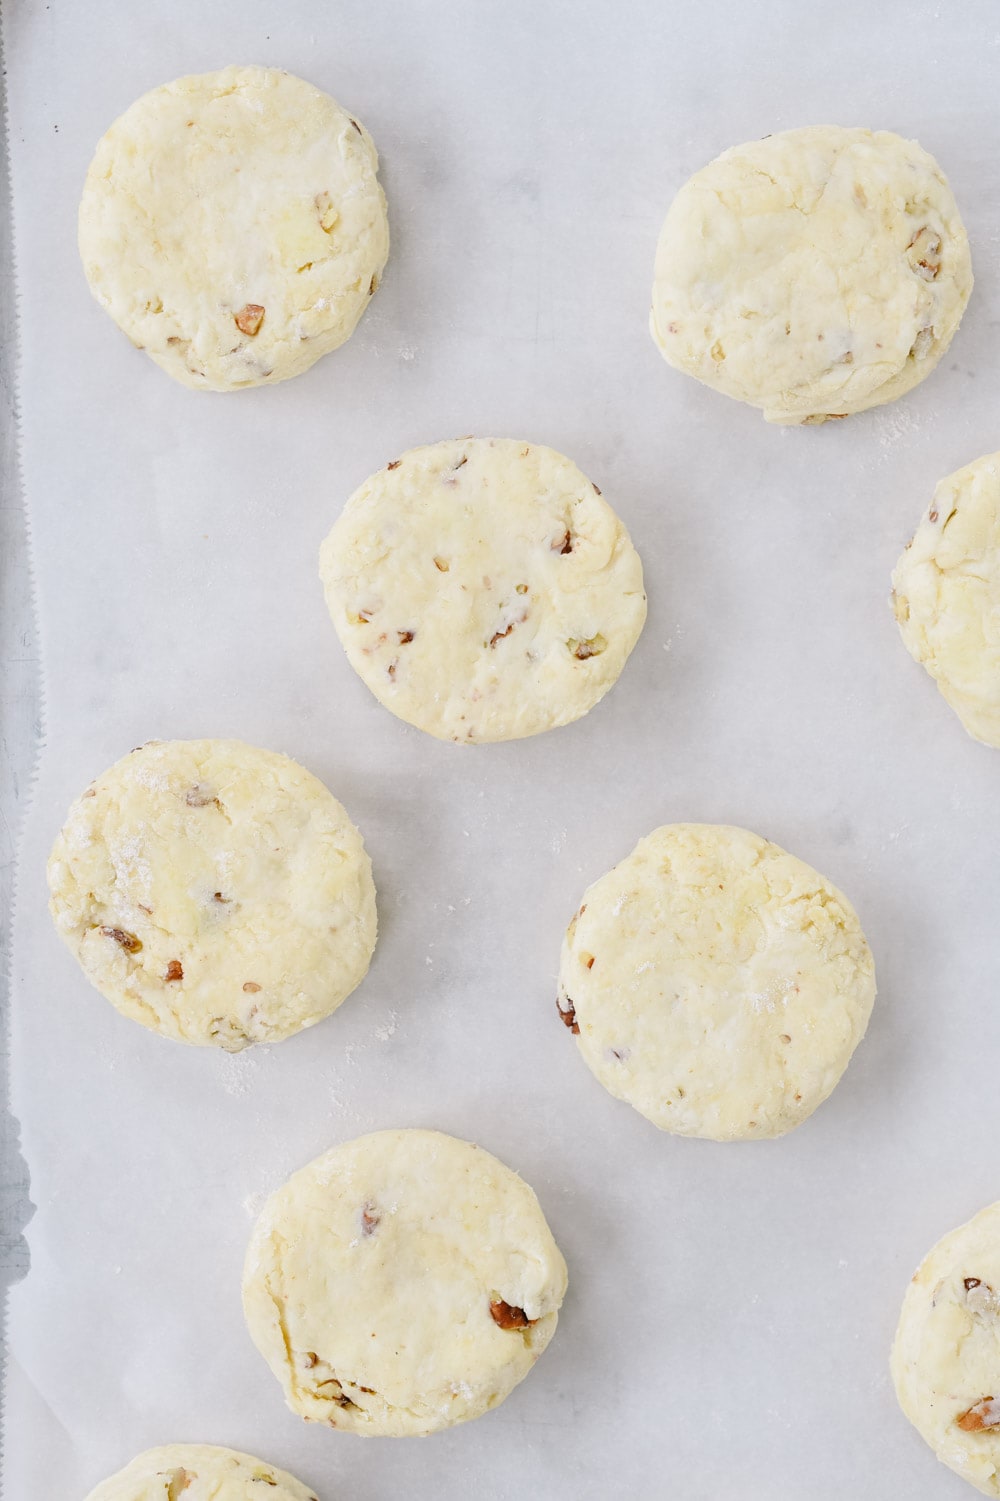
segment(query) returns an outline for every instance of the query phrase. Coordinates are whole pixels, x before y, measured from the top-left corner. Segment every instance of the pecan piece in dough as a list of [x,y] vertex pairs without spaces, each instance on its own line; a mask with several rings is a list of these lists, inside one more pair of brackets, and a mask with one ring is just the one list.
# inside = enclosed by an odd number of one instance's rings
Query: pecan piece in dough
[[201,784],[197,784],[188,789],[185,795],[185,802],[188,807],[199,808],[213,805],[220,806],[218,798]]
[[569,650],[573,656],[582,661],[601,654],[606,650],[607,644],[606,638],[601,633],[592,638],[582,640],[570,639],[567,644]]
[[571,999],[565,996],[566,1008],[565,1010],[562,1003],[562,997],[557,997],[557,1009],[560,1017],[566,1027],[573,1033],[578,1035],[580,1029],[576,1019],[575,1006]]
[[102,926],[99,930],[102,936],[110,938],[131,955],[137,953],[143,949],[142,941],[134,934],[120,928],[108,926]]
[[928,226],[924,226],[913,236],[908,247],[908,258],[913,269],[925,280],[935,280],[939,274],[942,262],[941,257],[942,244],[941,237]]
[[339,215],[329,191],[322,191],[315,196],[314,203],[319,215],[321,229],[326,233],[330,233],[338,222]]
[[512,1305],[501,1299],[495,1299],[490,1301],[490,1314],[496,1324],[503,1330],[523,1330],[535,1324],[538,1320],[529,1319],[523,1308]]
[[259,304],[248,303],[234,315],[234,321],[241,332],[246,335],[252,337],[258,333],[263,322],[265,314],[265,308]]
[[992,1396],[987,1395],[955,1418],[956,1425],[965,1432],[975,1432],[1000,1426],[1000,1403],[996,1403]]
[[183,968],[180,960],[171,960],[168,964],[164,976],[164,981],[167,983],[180,982],[183,978]]

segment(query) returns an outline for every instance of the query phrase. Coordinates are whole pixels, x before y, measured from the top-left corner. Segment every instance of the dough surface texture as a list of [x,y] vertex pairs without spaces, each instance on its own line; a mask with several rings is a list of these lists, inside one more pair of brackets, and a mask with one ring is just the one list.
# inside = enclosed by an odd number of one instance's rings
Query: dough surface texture
[[124,1015],[174,1040],[237,1051],[253,1042],[275,1042],[319,1021],[336,1009],[367,973],[377,930],[374,883],[361,835],[324,785],[287,757],[230,740],[151,742],[117,762],[74,802],[48,862],[50,908],[57,930],[97,989]]
[[263,1501],[318,1501],[314,1493],[288,1473],[249,1455],[217,1446],[178,1444],[154,1448],[139,1455],[123,1469],[100,1484],[87,1496],[87,1501]]
[[533,1192],[517,1175],[482,1149],[436,1132],[412,1129],[378,1132],[336,1147],[294,1174],[267,1202],[252,1234],[244,1271],[244,1307],[251,1336],[283,1387],[288,1406],[303,1418],[362,1435],[421,1436],[476,1417],[499,1404],[526,1375],[553,1335],[566,1286],[566,1268]]
[[926,668],[970,735],[989,746],[1000,747],[1000,452],[984,456],[941,481],[913,539],[901,557],[893,575],[893,608],[905,645],[912,656]]
[[715,389],[761,409],[767,421],[785,424],[826,421],[894,400],[928,376],[950,344],[969,299],[973,281],[967,237],[949,185],[934,159],[916,143],[887,132],[824,126],[789,131],[731,148],[693,176],[677,194],[664,222],[656,254],[651,319],[652,335],[666,361]]
[[220,72],[179,78],[142,96],[112,125],[99,144],[86,178],[79,214],[79,248],[92,293],[128,337],[172,377],[195,389],[221,391],[272,383],[298,375],[350,337],[379,282],[389,249],[388,223],[374,144],[365,129],[328,95],[289,73],[260,67],[228,67]]
[[374,475],[351,498],[321,549],[320,572],[331,617],[352,666],[382,704],[406,721],[439,738],[465,743],[518,739],[569,723],[589,711],[615,683],[643,627],[646,609],[641,563],[624,526],[593,484],[570,460],[546,447],[510,440],[465,438],[411,450]]
[[591,1070],[604,1087],[666,1131],[724,1141],[780,1136],[799,1124],[831,1093],[865,1031],[875,996],[874,965],[857,917],[846,898],[806,864],[753,833],[728,826],[681,824],[661,827],[639,843],[633,852],[589,888],[566,933],[561,956],[558,1008]]
[[905,1294],[891,1357],[891,1372],[902,1411],[941,1460],[987,1496],[1000,1497],[1000,1203],[994,1203],[938,1242],[917,1270]]

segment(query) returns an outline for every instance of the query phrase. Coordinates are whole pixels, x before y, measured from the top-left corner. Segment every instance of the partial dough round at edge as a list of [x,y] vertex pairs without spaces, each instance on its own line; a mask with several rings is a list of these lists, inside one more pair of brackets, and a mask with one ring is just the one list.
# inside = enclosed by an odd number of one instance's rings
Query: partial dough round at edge
[[301,373],[349,338],[378,285],[390,249],[385,199],[377,178],[378,158],[373,142],[360,123],[323,91],[282,70],[249,66],[181,78],[143,94],[115,121],[99,143],[86,178],[79,214],[79,249],[92,293],[127,336],[173,378],[194,389],[222,391],[275,383]]
[[315,1494],[289,1473],[245,1453],[211,1445],[174,1444],[158,1447],[141,1453],[124,1468],[99,1484],[87,1497],[85,1501],[167,1501],[176,1494],[179,1501],[280,1501],[317,1501]]
[[321,549],[320,572],[330,613],[351,665],[381,703],[399,717],[439,738],[465,743],[515,739],[570,723],[588,712],[616,682],[642,629],[646,611],[641,562],[622,523],[595,486],[569,459],[543,446],[511,440],[466,438],[410,450],[371,477],[350,499]]
[[984,1494],[1000,1498],[1000,1212],[1000,1203],[994,1203],[942,1238],[925,1257],[906,1290],[891,1355],[891,1374],[902,1411],[939,1459]]
[[950,188],[935,160],[917,144],[885,131],[816,126],[781,133],[731,148],[693,176],[679,191],[664,221],[657,250],[651,317],[652,337],[669,363],[716,389],[761,409],[767,421],[793,424],[846,416],[895,399],[922,381],[936,366],[959,325],[973,286],[967,237]]
[[531,1188],[483,1149],[440,1133],[415,1129],[378,1132],[337,1146],[293,1175],[266,1203],[248,1246],[243,1283],[244,1309],[251,1337],[281,1383],[289,1407],[304,1418],[358,1434],[398,1436],[428,1434],[478,1416],[499,1404],[526,1375],[553,1335],[566,1286],[566,1267]]
[[970,735],[984,744],[1000,748],[1000,452],[983,456],[939,482],[933,500],[893,572],[893,608],[906,649],[925,668]]
[[365,976],[376,940],[377,924],[371,864],[358,831],[326,786],[290,758],[234,740],[151,742],[115,763],[72,805],[47,865],[51,912],[59,933],[97,989],[124,1015],[174,1040],[236,1051],[252,1042],[276,1042],[323,1019],[338,1007]]
[[728,1141],[779,1136],[802,1122],[833,1091],[867,1025],[875,995],[874,964],[855,912],[843,895],[806,864],[751,832],[726,825],[666,825],[639,842],[633,852],[587,890],[562,944],[558,1007],[592,1072],[604,1087],[666,1131]]

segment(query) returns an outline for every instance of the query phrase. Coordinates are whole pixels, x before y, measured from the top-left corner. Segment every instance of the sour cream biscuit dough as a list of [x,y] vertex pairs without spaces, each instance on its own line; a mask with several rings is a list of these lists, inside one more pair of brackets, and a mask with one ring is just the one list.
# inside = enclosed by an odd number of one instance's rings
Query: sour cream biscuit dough
[[57,930],[98,990],[125,1015],[174,1040],[238,1051],[253,1042],[275,1042],[321,1020],[337,1008],[366,974],[376,938],[375,892],[370,863],[358,831],[325,786],[290,758],[231,740],[151,742],[116,763],[74,802],[48,862],[50,908]]
[[379,701],[399,717],[437,737],[466,743],[515,739],[567,724],[589,711],[615,683],[643,627],[646,612],[641,563],[624,526],[595,485],[569,459],[546,447],[513,440],[464,438],[414,449],[389,463],[355,492],[321,548],[320,573],[330,614],[351,664]]
[[567,1281],[566,1267],[531,1188],[483,1149],[437,1132],[412,1129],[377,1132],[336,1147],[294,1174],[268,1201],[254,1229],[246,1259],[243,1287],[244,1308],[251,1336],[281,1384],[289,1407],[304,1418],[361,1435],[424,1435],[476,1417],[499,1404],[529,1371],[553,1336]]
[[893,608],[906,648],[928,671],[970,735],[989,746],[1000,747],[1000,452],[987,455],[941,480],[914,537],[902,555],[893,574]]
[[930,1252],[910,1282],[905,1296],[891,1356],[891,1372],[902,1410],[940,1460],[986,1495],[1000,1498],[1000,1210],[1000,1203],[995,1203],[943,1238]]
[[658,828],[588,890],[564,937],[557,1006],[591,1070],[604,1087],[666,1131],[724,1141],[780,1136],[803,1121],[834,1089],[867,1026],[876,991],[872,957],[853,908],[844,896],[806,864],[755,834],[728,826],[681,824]]
[[129,1465],[97,1486],[86,1501],[182,1501],[263,1501],[317,1501],[315,1494],[288,1473],[251,1456],[224,1448],[204,1445],[175,1444],[151,1449],[137,1456]]
[[657,250],[651,312],[652,336],[668,363],[732,397],[758,407],[769,422],[788,424],[824,422],[894,400],[929,376],[949,345],[968,302],[973,283],[967,236],[948,183],[934,159],[917,144],[889,132],[821,125],[780,133],[730,149],[693,176],[677,195],[664,222]]
[[185,77],[146,93],[114,123],[100,142],[86,178],[79,216],[79,248],[92,293],[131,340],[174,378],[195,389],[221,391],[274,383],[301,373],[349,338],[378,285],[390,249],[387,218],[374,144],[361,123],[321,90],[281,70],[258,67],[228,67],[220,72]]

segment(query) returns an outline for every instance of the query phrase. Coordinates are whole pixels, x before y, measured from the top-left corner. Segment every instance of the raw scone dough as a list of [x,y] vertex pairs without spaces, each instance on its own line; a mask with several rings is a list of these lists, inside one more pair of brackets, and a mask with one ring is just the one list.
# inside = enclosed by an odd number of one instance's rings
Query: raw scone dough
[[910,1283],[904,1299],[891,1357],[892,1376],[902,1410],[941,1460],[987,1496],[1000,1497],[1000,1203],[995,1203],[943,1238],[929,1253]]
[[258,67],[229,67],[220,72],[182,78],[143,95],[114,123],[100,142],[87,176],[79,216],[79,247],[91,290],[124,332],[169,374],[194,389],[226,391],[280,381],[300,373],[349,338],[378,285],[390,244],[375,146],[364,128],[324,92],[283,71]]
[[246,1454],[215,1446],[178,1444],[154,1448],[139,1455],[122,1470],[99,1484],[90,1494],[86,1501],[318,1501],[314,1493],[288,1473]]
[[243,1277],[244,1308],[252,1338],[282,1385],[289,1408],[304,1418],[363,1435],[422,1435],[477,1417],[500,1403],[525,1376],[554,1334],[567,1279],[565,1265],[533,1192],[515,1173],[480,1148],[439,1133],[415,1129],[378,1132],[336,1147],[293,1175],[268,1201],[252,1234]]
[[687,824],[662,827],[641,841],[631,854],[588,889],[564,939],[557,1006],[590,1068],[603,1085],[661,1128],[683,1135],[728,1140],[779,1136],[799,1124],[831,1093],[865,1031],[875,995],[874,964],[856,915],[845,897],[807,865],[755,834],[727,826]]
[[1000,746],[1000,452],[983,457],[941,481],[915,535],[897,564],[893,577],[893,607],[905,645],[913,657],[925,666],[971,736],[989,745]]
[[280,1040],[323,1019],[339,1006],[366,974],[376,938],[375,888],[361,836],[341,806],[316,778],[285,756],[224,739],[149,743],[113,765],[73,804],[48,862],[50,908],[58,930],[93,984],[125,1015],[175,1040],[238,1050],[253,1042]]
[[732,148],[696,174],[678,193],[665,219],[657,251],[651,315],[651,334],[668,362],[728,395],[761,408],[767,421],[789,424],[826,421],[893,400],[921,382],[936,366],[959,325],[973,282],[967,238],[951,190],[935,160],[916,143],[884,131],[822,126],[789,131]]
[[380,702],[401,718],[438,737],[464,743],[515,739],[569,723],[585,714],[615,683],[643,627],[646,609],[641,563],[624,526],[597,489],[570,460],[545,447],[512,440],[465,438],[410,450],[373,476],[352,496],[321,550],[320,573],[332,619],[352,665]]

